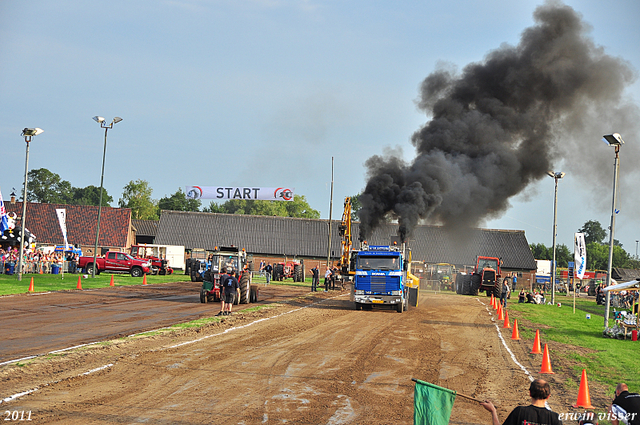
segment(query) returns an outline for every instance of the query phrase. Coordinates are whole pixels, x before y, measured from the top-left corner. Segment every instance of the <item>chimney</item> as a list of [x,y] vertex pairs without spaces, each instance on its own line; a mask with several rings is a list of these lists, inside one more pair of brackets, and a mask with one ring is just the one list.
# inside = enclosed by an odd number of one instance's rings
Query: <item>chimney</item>
[[15,189],[11,192],[10,197],[11,197],[10,200],[11,204],[15,204],[16,200],[16,198]]

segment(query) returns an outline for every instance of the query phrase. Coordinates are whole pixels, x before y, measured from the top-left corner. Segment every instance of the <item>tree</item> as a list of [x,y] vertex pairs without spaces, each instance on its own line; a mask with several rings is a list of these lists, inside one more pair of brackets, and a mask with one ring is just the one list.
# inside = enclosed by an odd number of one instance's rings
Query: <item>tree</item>
[[582,228],[577,231],[585,234],[585,243],[588,244],[594,242],[598,243],[602,243],[605,238],[607,234],[606,230],[602,228],[601,224],[597,221],[593,220],[589,220],[584,224]]
[[294,200],[291,202],[283,202],[288,217],[293,217],[315,219],[320,219],[320,212],[310,207],[304,195],[294,195]]
[[122,197],[119,201],[119,206],[122,208],[130,208],[132,211],[132,219],[152,220],[156,220],[159,218],[156,204],[151,197],[153,189],[150,187],[148,182],[144,180],[138,179],[139,180],[129,182],[123,189]]
[[361,210],[362,206],[360,199],[361,194],[359,193],[356,195],[351,197],[351,204],[352,212],[351,217],[352,221],[359,221],[358,212]]
[[537,244],[530,244],[530,248],[535,259],[540,260],[551,260],[552,258],[552,252],[550,256],[549,252],[549,248],[548,248],[543,244],[539,243]]
[[175,193],[168,197],[161,198],[158,202],[158,209],[161,210],[186,211],[199,211],[202,202],[198,199],[193,199],[187,198],[184,192],[179,188]]
[[[574,261],[573,254],[565,244],[561,244],[556,246],[556,259],[557,267],[564,268],[568,268],[568,261]],[[553,255],[552,246],[551,248],[551,258]]]
[[[73,195],[72,200],[69,204],[78,205],[91,205],[98,206],[100,202],[100,188],[92,185],[90,185],[84,188],[73,188]],[[109,206],[113,200],[112,196],[108,195],[107,191],[103,187],[102,192],[102,206]]]
[[320,212],[311,208],[303,195],[295,195],[294,200],[289,202],[277,201],[249,200],[229,200],[222,204],[218,204],[212,201],[209,206],[204,208],[203,211],[208,212],[235,214],[276,216],[285,217],[310,218],[320,218]]
[[70,202],[73,196],[73,188],[69,182],[61,179],[59,175],[44,168],[29,170],[27,181],[28,186],[27,201],[32,202],[66,204]]

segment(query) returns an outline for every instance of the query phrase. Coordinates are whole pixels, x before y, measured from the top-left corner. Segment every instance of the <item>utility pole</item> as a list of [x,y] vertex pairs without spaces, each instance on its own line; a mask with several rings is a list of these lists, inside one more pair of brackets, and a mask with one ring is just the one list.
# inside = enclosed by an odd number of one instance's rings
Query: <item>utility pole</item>
[[333,197],[334,175],[334,157],[332,157],[331,166],[331,182],[330,209],[329,213],[328,234],[328,244],[327,263],[327,267],[330,267],[331,263],[330,264],[331,250],[331,240],[332,232],[331,234],[332,226],[332,211]]

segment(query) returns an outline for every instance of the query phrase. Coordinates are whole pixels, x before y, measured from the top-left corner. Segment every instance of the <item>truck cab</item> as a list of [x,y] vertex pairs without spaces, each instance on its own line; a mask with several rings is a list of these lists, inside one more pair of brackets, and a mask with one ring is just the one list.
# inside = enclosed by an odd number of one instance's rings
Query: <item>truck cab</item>
[[357,310],[365,309],[370,310],[373,305],[388,305],[400,312],[406,311],[408,306],[407,271],[402,252],[395,246],[371,246],[363,245],[363,249],[357,252],[355,262],[355,273],[351,296]]

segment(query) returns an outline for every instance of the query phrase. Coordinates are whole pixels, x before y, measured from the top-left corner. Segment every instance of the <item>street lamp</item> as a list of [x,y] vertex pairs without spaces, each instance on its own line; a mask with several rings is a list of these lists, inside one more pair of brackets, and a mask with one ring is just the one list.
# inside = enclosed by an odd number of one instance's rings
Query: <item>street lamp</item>
[[23,267],[24,247],[26,215],[27,195],[28,164],[29,156],[29,145],[33,137],[43,133],[43,130],[39,128],[24,128],[21,134],[24,137],[26,144],[25,177],[24,178],[23,207],[21,222],[20,250],[18,268],[18,281],[22,280]]
[[[615,224],[617,190],[618,169],[619,165],[619,151],[624,142],[619,133],[614,133],[612,134],[603,136],[604,141],[610,146],[613,146],[615,150],[614,173],[613,184],[613,192],[612,209],[610,231],[609,251],[607,275],[607,287],[611,285],[612,260],[613,258],[613,248]],[[610,308],[610,291],[606,291],[604,326],[607,328],[608,324]]]
[[122,121],[122,118],[116,117],[112,120],[111,124],[107,125],[105,123],[105,119],[100,116],[94,116],[93,118],[99,125],[100,123],[101,128],[105,129],[103,154],[102,163],[101,181],[100,188],[99,205],[96,235],[92,268],[92,277],[95,278],[97,249],[98,246],[101,216],[102,201],[103,191],[103,185],[104,169],[106,152],[107,140],[107,131],[112,128],[115,123]]
[[565,172],[558,172],[548,171],[547,174],[555,180],[554,212],[553,231],[553,259],[552,263],[551,284],[551,303],[555,306],[555,294],[556,262],[556,247],[557,225],[557,202],[558,184],[558,180],[565,176]]

